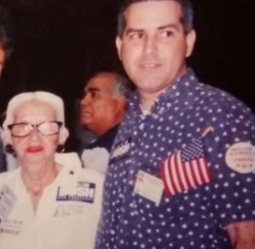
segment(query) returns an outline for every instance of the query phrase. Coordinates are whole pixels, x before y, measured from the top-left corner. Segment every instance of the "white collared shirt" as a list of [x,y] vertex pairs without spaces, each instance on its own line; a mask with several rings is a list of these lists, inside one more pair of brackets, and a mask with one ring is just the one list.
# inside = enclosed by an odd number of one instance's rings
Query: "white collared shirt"
[[27,191],[21,178],[21,172],[20,168],[10,172],[0,174],[0,216],[1,220],[0,227],[0,248],[7,249],[94,249],[96,231],[100,215],[101,207],[102,195],[103,175],[91,170],[82,168],[78,157],[74,152],[68,155],[63,155],[64,158],[58,157],[55,160],[63,164],[63,168],[52,184],[45,188],[38,205],[36,213],[34,213],[31,199]]

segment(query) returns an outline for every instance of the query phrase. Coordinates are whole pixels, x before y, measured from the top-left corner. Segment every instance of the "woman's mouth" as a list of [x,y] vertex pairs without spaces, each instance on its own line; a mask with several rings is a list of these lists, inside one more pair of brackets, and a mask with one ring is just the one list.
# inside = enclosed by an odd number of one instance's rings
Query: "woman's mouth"
[[43,151],[43,147],[41,146],[30,146],[26,148],[26,151],[29,153],[37,153]]

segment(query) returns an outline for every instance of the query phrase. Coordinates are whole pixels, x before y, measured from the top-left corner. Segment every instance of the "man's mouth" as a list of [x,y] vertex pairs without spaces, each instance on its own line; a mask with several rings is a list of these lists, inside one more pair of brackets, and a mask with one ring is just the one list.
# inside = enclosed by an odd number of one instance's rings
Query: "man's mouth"
[[148,69],[155,68],[159,67],[161,65],[158,63],[141,63],[140,66],[142,68]]

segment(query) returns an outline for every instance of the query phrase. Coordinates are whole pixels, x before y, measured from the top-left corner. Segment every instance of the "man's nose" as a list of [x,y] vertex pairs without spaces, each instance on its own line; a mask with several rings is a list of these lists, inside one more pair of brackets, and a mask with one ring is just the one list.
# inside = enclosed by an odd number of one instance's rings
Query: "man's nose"
[[145,38],[144,45],[144,52],[147,54],[152,54],[156,52],[157,52],[157,42],[156,37],[152,36],[148,36]]
[[91,98],[90,98],[89,94],[86,94],[82,99],[80,103],[82,104],[80,105],[84,105],[88,104]]

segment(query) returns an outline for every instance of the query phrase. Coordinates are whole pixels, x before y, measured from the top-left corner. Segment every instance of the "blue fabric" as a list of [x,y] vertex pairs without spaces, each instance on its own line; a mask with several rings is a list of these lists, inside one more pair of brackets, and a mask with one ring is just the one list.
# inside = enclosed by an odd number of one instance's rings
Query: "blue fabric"
[[92,149],[100,147],[98,148],[104,148],[110,153],[111,148],[115,137],[118,129],[119,127],[119,125],[117,125],[115,126],[109,130],[104,134],[98,138],[95,142],[92,143],[87,146],[86,145],[86,149]]
[[6,159],[3,145],[2,141],[0,139],[0,173],[3,172],[7,171]]
[[[119,128],[112,152],[113,156],[106,175],[102,220],[99,228],[96,249],[161,249],[165,248],[184,249],[230,249],[231,247],[228,235],[224,227],[233,222],[255,219],[255,172],[242,174],[230,168],[225,161],[225,155],[228,148],[237,142],[249,142],[255,146],[255,120],[250,110],[242,103],[227,93],[199,82],[190,68],[185,75],[162,93],[155,102],[150,115],[142,116],[138,95],[134,94],[130,101],[130,107],[123,122]],[[164,191],[161,202],[158,206],[151,201],[134,193],[134,186],[139,169],[160,179],[160,167],[163,161],[172,154],[191,143],[193,139],[200,139],[203,143],[205,156],[208,161],[213,180],[196,188],[192,188],[169,197]],[[130,146],[120,150],[119,144],[125,144],[125,141],[131,141]],[[214,130],[202,137],[203,132],[210,126]]]

